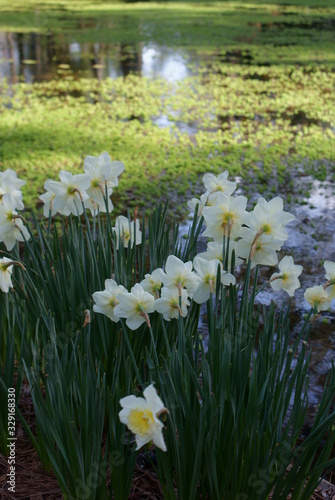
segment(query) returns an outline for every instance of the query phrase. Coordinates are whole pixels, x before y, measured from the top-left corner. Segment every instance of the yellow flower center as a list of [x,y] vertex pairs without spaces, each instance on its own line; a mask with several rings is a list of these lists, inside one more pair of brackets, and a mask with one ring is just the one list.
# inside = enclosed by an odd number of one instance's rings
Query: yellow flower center
[[99,188],[100,184],[100,181],[97,179],[92,179],[91,184],[92,187],[95,188]]
[[227,212],[223,214],[223,219],[222,217],[223,222],[222,223],[222,227],[223,227],[231,222],[234,218],[234,214],[229,212]]
[[76,188],[72,186],[68,186],[67,191],[68,194],[74,196],[76,194],[77,190]]
[[153,414],[150,410],[144,409],[135,409],[130,412],[128,419],[128,426],[131,431],[135,434],[137,434],[141,436],[145,436],[148,432],[154,423],[154,418]]
[[112,298],[109,303],[112,308],[113,308],[120,303],[115,299],[117,298]]
[[270,233],[271,231],[271,226],[268,224],[264,224],[262,227],[264,233]]
[[210,274],[209,274],[205,276],[204,279],[204,283],[209,284],[210,284],[211,280],[213,283],[214,277],[214,276]]

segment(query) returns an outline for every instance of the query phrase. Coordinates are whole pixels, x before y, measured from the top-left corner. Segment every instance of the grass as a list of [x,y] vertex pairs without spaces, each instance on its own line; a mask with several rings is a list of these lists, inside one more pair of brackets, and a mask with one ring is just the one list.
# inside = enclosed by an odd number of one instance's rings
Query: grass
[[[46,178],[56,178],[61,168],[80,173],[86,154],[99,154],[105,150],[115,159],[123,159],[128,175],[121,180],[117,193],[120,211],[138,204],[148,209],[152,201],[165,201],[169,196],[176,214],[180,203],[189,196],[190,190],[205,171],[219,172],[228,168],[231,175],[238,175],[257,193],[285,190],[290,182],[294,189],[297,176],[311,173],[321,180],[335,175],[335,100],[334,96],[335,72],[334,36],[335,2],[283,2],[151,3],[121,4],[109,2],[26,2],[16,1],[9,4],[0,0],[1,31],[40,33],[41,44],[48,44],[47,33],[52,33],[52,44],[61,47],[70,42],[86,43],[83,58],[88,68],[91,64],[93,43],[107,44],[99,50],[102,61],[120,57],[120,44],[129,44],[128,53],[141,54],[141,47],[149,42],[183,49],[190,57],[190,77],[174,85],[158,78],[150,80],[137,75],[114,79],[95,80],[69,66],[65,68],[61,51],[54,56],[55,73],[51,81],[33,84],[23,83],[3,85],[0,97],[0,169],[12,168],[26,181],[25,200],[27,208],[34,208]],[[171,127],[160,128],[154,120],[164,115]]]

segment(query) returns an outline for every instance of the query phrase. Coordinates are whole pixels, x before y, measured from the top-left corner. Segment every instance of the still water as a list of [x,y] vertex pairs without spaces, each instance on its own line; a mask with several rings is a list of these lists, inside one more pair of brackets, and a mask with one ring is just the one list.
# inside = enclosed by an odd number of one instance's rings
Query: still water
[[171,82],[182,80],[190,74],[188,67],[191,57],[188,53],[152,43],[124,44],[90,43],[79,43],[75,41],[68,43],[62,42],[61,37],[52,35],[29,34],[0,32],[0,80],[5,78],[12,83],[20,81],[28,83],[46,81],[68,76],[75,78],[85,77],[98,79],[124,77],[135,72],[140,75],[153,78],[159,76]]

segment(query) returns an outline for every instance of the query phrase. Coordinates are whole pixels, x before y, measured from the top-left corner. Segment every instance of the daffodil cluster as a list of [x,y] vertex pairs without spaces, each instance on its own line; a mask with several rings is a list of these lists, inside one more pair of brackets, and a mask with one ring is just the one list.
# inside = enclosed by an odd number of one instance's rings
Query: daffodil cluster
[[118,185],[118,177],[124,170],[124,164],[119,161],[112,161],[108,153],[104,152],[99,157],[91,156],[87,156],[84,160],[84,173],[75,175],[69,172],[62,170],[59,174],[59,181],[51,180],[47,180],[44,185],[45,193],[39,197],[44,203],[44,208],[43,213],[45,217],[59,213],[66,216],[72,214],[78,216],[82,214],[85,208],[90,209],[93,216],[97,215],[98,212],[110,212],[114,209],[110,197],[113,192],[113,188]]
[[3,172],[0,172],[0,242],[4,243],[8,251],[11,251],[15,245],[17,241],[22,242],[30,238],[29,232],[25,226],[26,220],[16,210],[24,210],[23,196],[20,188],[27,182],[18,178],[16,172],[10,169],[8,169]]
[[211,294],[215,294],[217,282],[218,268],[221,285],[228,286],[235,283],[235,276],[221,269],[221,262],[217,259],[206,260],[199,256],[195,257],[193,261],[184,262],[173,254],[166,259],[165,270],[160,268],[156,269],[150,274],[146,274],[144,280],[134,285],[129,293],[122,285],[117,284],[114,280],[105,280],[106,290],[93,293],[95,304],[93,308],[95,312],[103,313],[114,321],[125,317],[127,326],[134,331],[145,322],[150,326],[149,314],[155,311],[161,314],[166,321],[186,316],[192,300],[197,303],[201,304],[208,301]]
[[[184,262],[175,255],[169,255],[163,267],[155,269],[129,290],[122,284],[106,276],[105,290],[93,292],[94,311],[106,315],[115,323],[123,318],[130,329],[136,329],[144,323],[150,326],[150,314],[157,312],[167,321],[187,316],[192,303],[203,304],[215,295],[218,286],[228,287],[236,283],[235,270],[248,261],[251,269],[258,265],[273,266],[278,265],[278,272],[273,273],[268,282],[274,291],[283,290],[291,297],[300,286],[299,278],[303,270],[302,265],[296,265],[291,256],[286,256],[278,263],[278,254],[288,237],[286,226],[296,218],[284,210],[283,198],[276,197],[268,201],[260,197],[252,211],[247,211],[247,197],[235,194],[237,187],[236,181],[228,181],[228,171],[216,176],[210,173],[204,175],[203,182],[205,190],[200,199],[194,198],[187,203],[189,207],[203,217],[205,228],[201,236],[208,238],[206,250],[196,255],[193,261]],[[62,169],[59,175],[59,181],[48,179],[44,185],[46,192],[39,197],[44,203],[43,214],[47,217],[57,214],[79,216],[88,208],[94,217],[100,212],[113,211],[111,196],[125,167],[121,161],[113,161],[105,151],[99,157],[87,156],[84,160],[83,173],[75,175]],[[22,242],[31,238],[25,220],[17,211],[24,209],[21,187],[26,183],[13,171],[9,169],[0,173],[0,240],[10,252],[18,241]],[[335,298],[335,262],[325,261],[326,284],[307,288],[304,295],[305,299],[317,312],[328,309]],[[112,230],[115,236],[116,252],[120,250],[120,242],[125,249],[142,244],[143,238],[138,218],[131,219],[121,215],[115,219],[115,224]],[[14,259],[0,259],[0,289],[6,293],[12,286],[11,277]]]

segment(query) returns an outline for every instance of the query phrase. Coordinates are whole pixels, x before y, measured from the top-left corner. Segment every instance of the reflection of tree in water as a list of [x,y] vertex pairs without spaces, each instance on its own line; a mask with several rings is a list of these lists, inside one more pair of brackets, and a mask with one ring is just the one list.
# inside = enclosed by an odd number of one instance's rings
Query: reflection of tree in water
[[140,75],[142,68],[142,49],[140,44],[126,44],[120,44],[120,65],[122,73],[124,77],[128,75],[133,72],[139,73]]
[[[82,43],[70,43],[60,34],[14,33],[3,33],[0,41],[1,54],[4,60],[1,66],[0,78],[4,77],[13,83],[20,79],[27,82],[51,80],[61,78],[69,74],[73,75],[80,73],[102,80],[106,75],[106,68],[117,68],[116,73],[125,77],[131,73],[142,73],[142,44],[128,43],[123,43],[117,46],[113,44],[88,42]],[[117,52],[117,62],[115,58],[115,48]]]

